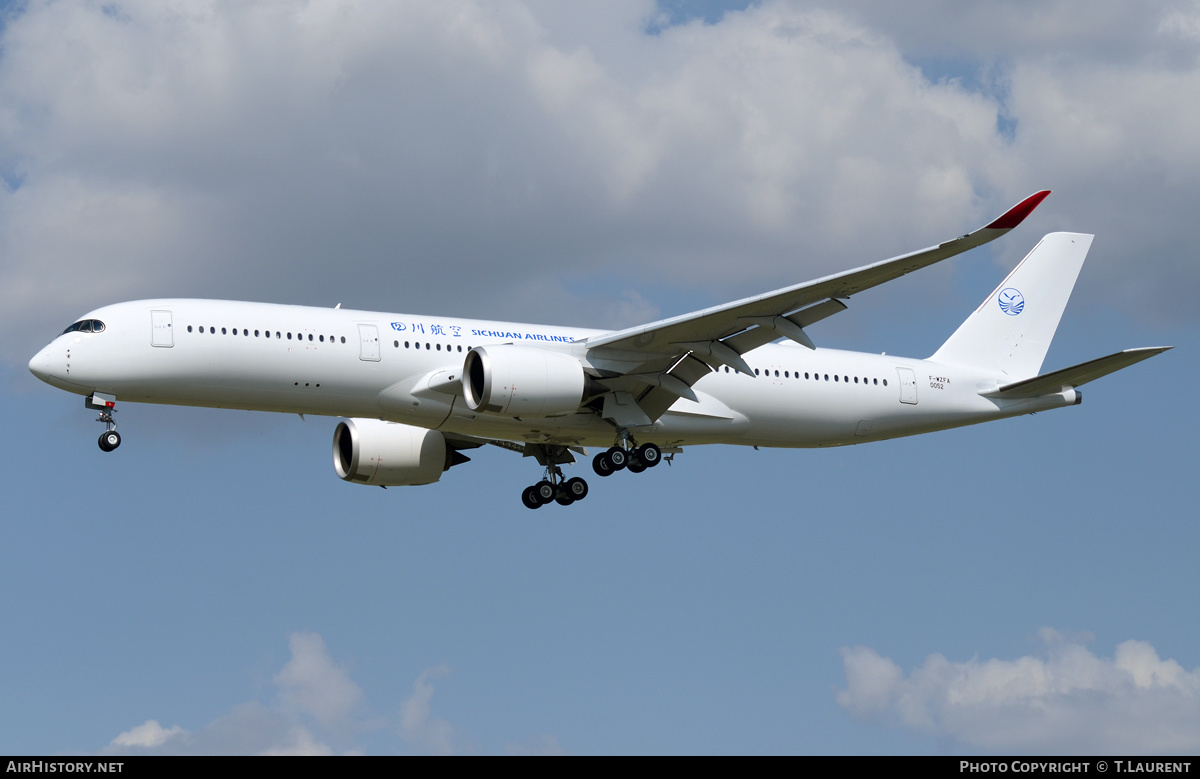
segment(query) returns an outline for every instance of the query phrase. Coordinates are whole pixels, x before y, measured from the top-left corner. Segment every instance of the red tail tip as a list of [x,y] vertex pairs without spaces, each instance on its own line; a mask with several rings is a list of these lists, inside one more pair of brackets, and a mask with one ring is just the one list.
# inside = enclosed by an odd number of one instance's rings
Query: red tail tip
[[1050,194],[1050,190],[1042,190],[1028,197],[1010,209],[1004,214],[985,227],[985,229],[1012,229],[1018,225]]

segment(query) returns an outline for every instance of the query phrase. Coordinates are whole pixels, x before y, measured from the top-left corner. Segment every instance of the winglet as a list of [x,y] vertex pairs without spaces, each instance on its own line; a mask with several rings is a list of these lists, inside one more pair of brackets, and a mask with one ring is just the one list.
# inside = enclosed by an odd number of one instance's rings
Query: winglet
[[1028,197],[1019,203],[988,225],[983,229],[1001,229],[1008,230],[1016,227],[1050,194],[1051,190],[1042,190]]

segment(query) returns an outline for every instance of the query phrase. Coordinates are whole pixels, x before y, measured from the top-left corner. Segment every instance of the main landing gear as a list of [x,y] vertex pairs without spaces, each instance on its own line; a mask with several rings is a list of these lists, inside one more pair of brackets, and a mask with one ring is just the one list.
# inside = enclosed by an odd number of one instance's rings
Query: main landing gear
[[116,400],[115,396],[94,393],[85,398],[85,407],[95,410],[99,410],[100,414],[96,420],[105,424],[105,432],[100,435],[98,442],[99,448],[105,452],[110,452],[118,448],[121,442],[121,436],[116,430],[116,424],[112,414],[116,413],[115,405]]
[[597,455],[593,460],[593,470],[602,477],[607,477],[620,470],[626,468],[634,473],[640,473],[648,468],[656,466],[662,459],[661,449],[653,443],[646,443],[639,446],[626,448],[615,446]]
[[558,465],[552,464],[547,466],[547,478],[525,489],[522,493],[522,502],[528,509],[536,509],[552,501],[565,506],[587,497],[588,487],[586,481],[578,477],[565,479]]
[[[566,506],[586,497],[589,489],[586,481],[578,477],[566,479],[558,465],[576,462],[566,447],[558,446],[526,444],[522,450],[529,456],[535,456],[546,469],[546,478],[522,491],[522,502],[528,509],[536,509],[551,502]],[[593,460],[593,469],[598,475],[606,477],[624,468],[637,474],[663,461],[660,447],[652,443],[637,445],[625,430],[619,430],[619,444],[597,455]]]

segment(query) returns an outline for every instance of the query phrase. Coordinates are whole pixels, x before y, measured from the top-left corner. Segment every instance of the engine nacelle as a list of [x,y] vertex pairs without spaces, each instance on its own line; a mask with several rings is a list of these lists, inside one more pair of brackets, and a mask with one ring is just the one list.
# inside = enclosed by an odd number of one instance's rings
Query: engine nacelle
[[355,483],[380,486],[405,486],[435,483],[449,466],[451,458],[442,432],[371,419],[351,419],[338,423],[333,440],[333,458],[336,472],[341,479]]
[[535,418],[558,416],[576,413],[583,399],[585,388],[585,374],[578,360],[568,355],[544,349],[504,344],[472,348],[466,356],[462,376],[465,402],[473,411],[506,416]]

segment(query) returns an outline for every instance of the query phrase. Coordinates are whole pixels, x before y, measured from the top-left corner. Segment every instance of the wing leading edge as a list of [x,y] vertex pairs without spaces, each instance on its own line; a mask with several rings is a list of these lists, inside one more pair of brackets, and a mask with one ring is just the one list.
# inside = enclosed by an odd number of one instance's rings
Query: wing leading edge
[[931,247],[869,265],[710,308],[590,338],[585,343],[590,361],[602,372],[601,380],[617,391],[629,391],[649,418],[655,419],[680,397],[695,399],[690,387],[706,374],[722,365],[749,375],[754,375],[740,355],[784,336],[809,348],[815,348],[803,328],[846,308],[842,299],[983,245],[1017,227],[1050,193],[1048,189],[1032,194],[980,229]]

